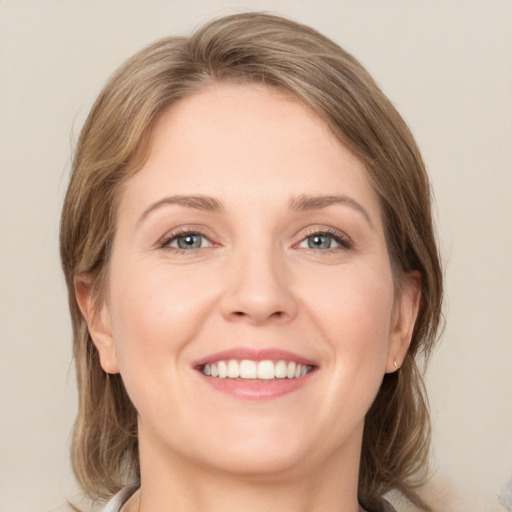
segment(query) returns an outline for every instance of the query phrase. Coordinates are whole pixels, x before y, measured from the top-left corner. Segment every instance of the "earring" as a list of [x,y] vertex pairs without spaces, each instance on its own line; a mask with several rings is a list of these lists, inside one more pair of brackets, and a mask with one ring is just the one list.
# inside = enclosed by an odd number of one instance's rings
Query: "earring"
[[395,359],[394,361],[394,365],[396,370],[398,370],[398,365]]

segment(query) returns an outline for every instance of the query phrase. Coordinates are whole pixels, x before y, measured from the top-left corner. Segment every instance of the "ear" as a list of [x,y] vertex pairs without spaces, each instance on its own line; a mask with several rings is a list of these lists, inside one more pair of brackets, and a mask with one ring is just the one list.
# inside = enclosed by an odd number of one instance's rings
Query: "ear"
[[75,296],[81,312],[86,321],[91,338],[99,353],[101,366],[106,373],[119,373],[118,363],[111,328],[110,314],[105,300],[99,301],[93,292],[92,285],[92,277],[87,274],[80,274],[74,278],[74,284]]
[[392,373],[401,367],[412,339],[412,335],[417,317],[419,309],[421,294],[421,278],[419,272],[414,271],[407,274],[403,282],[399,296],[396,298],[395,303],[392,322],[386,367],[386,373]]

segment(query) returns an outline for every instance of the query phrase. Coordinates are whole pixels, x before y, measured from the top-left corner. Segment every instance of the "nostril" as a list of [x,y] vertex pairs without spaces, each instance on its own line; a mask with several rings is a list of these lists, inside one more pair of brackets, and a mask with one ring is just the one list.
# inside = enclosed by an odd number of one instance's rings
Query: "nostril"
[[[280,319],[285,316],[285,312],[281,311],[276,311],[265,317],[268,319],[274,318],[275,319]],[[239,318],[243,318],[251,316],[247,313],[243,311],[234,311],[231,313],[233,317]]]

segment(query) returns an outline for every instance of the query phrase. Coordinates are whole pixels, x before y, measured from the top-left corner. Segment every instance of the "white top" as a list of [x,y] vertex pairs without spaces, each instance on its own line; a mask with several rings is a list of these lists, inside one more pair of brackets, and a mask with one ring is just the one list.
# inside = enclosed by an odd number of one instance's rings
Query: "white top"
[[[115,495],[111,499],[103,510],[102,512],[119,512],[121,508],[138,489],[139,485],[129,485],[124,487]],[[364,510],[368,511],[383,512],[396,512],[394,508],[386,501],[381,499],[377,499],[375,500],[370,500],[368,504],[366,504]]]
[[[115,495],[111,499],[101,511],[94,507],[95,512],[120,512],[120,510],[123,506],[138,489],[139,487],[137,484],[124,487]],[[375,499],[370,499],[361,504],[366,512],[396,512],[394,508],[384,499],[377,498]],[[49,512],[72,512],[73,509],[66,505],[55,509]]]
[[119,512],[121,508],[128,500],[138,489],[138,485],[129,485],[122,488],[119,492],[114,495],[103,510],[102,512]]

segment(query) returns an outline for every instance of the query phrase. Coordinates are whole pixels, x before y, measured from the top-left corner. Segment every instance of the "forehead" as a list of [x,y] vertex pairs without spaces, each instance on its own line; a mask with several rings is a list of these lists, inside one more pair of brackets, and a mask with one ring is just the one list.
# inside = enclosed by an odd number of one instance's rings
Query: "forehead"
[[366,202],[369,209],[379,208],[377,198],[368,181],[365,167],[332,133],[328,126],[311,108],[290,95],[267,86],[244,84],[214,84],[200,92],[178,101],[165,111],[155,125],[147,159],[141,170],[126,183],[121,204],[148,203],[165,194],[188,194],[222,195],[221,199],[237,199],[245,203],[289,199],[301,195],[352,194],[356,200]]

